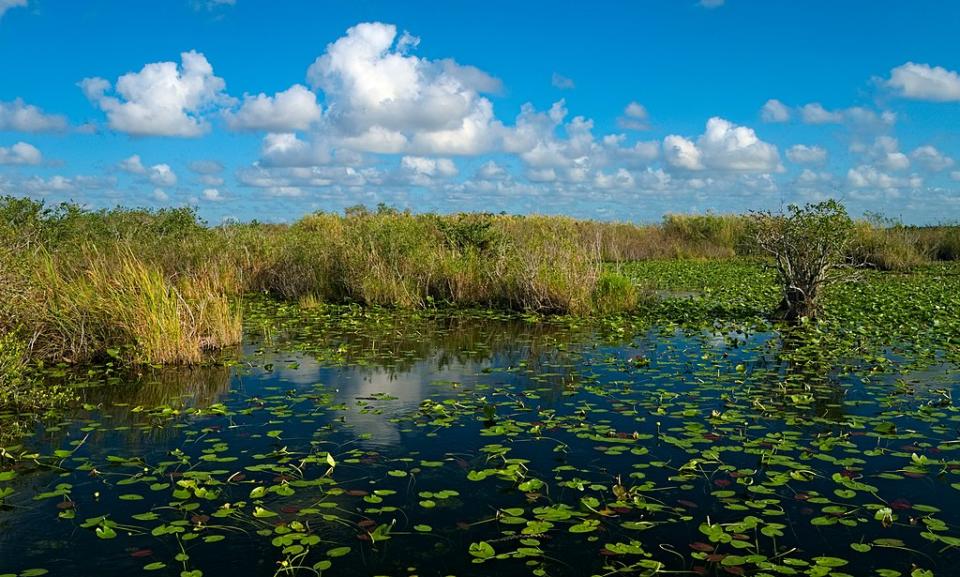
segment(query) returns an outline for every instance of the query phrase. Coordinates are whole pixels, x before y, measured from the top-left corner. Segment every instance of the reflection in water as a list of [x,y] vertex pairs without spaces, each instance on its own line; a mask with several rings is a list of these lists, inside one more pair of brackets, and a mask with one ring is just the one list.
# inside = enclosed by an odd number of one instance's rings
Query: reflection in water
[[[790,526],[771,547],[764,541],[764,555],[849,555],[848,541],[811,524],[816,495],[835,495],[834,475],[857,480],[899,469],[897,441],[850,434],[846,420],[878,409],[844,404],[848,398],[869,399],[890,382],[844,370],[801,337],[736,328],[614,326],[488,318],[474,314],[435,317],[375,312],[314,315],[298,310],[267,311],[277,329],[248,337],[235,365],[154,370],[130,376],[124,384],[79,389],[82,405],[26,442],[48,460],[20,462],[7,510],[0,511],[0,575],[46,566],[55,574],[137,575],[148,563],[164,563],[156,575],[176,575],[201,567],[206,577],[274,574],[287,553],[274,542],[304,520],[321,540],[309,562],[320,562],[335,545],[351,547],[323,575],[530,575],[532,567],[560,576],[601,574],[628,566],[629,554],[601,548],[629,543],[679,571],[707,572],[703,559],[686,556],[688,544],[702,541],[701,522],[732,522],[749,513]],[[923,501],[936,482],[870,478],[884,498]],[[507,554],[524,545],[532,556],[474,564],[470,545],[483,541]],[[924,559],[880,550],[871,559],[898,566]],[[94,530],[101,515],[128,528],[104,538]],[[872,492],[843,496],[859,510],[877,504]],[[854,529],[868,540],[887,533],[868,519]],[[393,527],[390,539],[373,543],[375,527]],[[883,444],[882,456],[868,464],[861,456]],[[944,521],[960,525],[960,512],[944,511]],[[214,518],[228,504],[240,513]],[[872,567],[859,566],[848,574],[873,574]],[[173,562],[183,547],[190,559]],[[935,378],[918,372],[910,380]],[[516,537],[526,527],[525,544]]]

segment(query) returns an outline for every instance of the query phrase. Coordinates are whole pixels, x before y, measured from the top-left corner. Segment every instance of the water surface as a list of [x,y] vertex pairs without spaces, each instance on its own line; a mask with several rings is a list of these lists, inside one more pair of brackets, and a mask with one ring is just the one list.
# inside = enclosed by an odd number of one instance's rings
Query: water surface
[[463,314],[430,316],[344,315],[332,319],[285,315],[281,321],[249,326],[243,348],[229,366],[149,370],[83,390],[76,410],[44,424],[0,463],[10,490],[0,511],[0,575],[182,575],[553,575],[652,574],[659,570],[699,574],[916,575],[949,575],[960,557],[957,415],[952,399],[959,381],[954,366],[939,363],[913,372],[881,368],[876,359],[854,360],[803,353],[773,330],[751,331],[732,325],[697,328],[534,321]]

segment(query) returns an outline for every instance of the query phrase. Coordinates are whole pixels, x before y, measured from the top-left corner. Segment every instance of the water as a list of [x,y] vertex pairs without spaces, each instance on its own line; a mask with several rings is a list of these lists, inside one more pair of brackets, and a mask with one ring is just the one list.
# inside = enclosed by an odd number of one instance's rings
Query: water
[[570,575],[650,574],[657,569],[715,574],[871,575],[880,570],[950,574],[959,557],[949,539],[959,537],[957,431],[953,401],[959,379],[953,366],[938,365],[916,372],[872,370],[873,364],[798,356],[775,332],[741,332],[732,326],[682,330],[670,327],[595,326],[464,316],[421,318],[388,315],[284,319],[266,332],[249,326],[245,345],[231,366],[153,370],[112,385],[86,388],[77,409],[45,423],[21,450],[37,454],[4,461],[0,471],[16,471],[0,516],[0,574],[109,575],[157,575]]

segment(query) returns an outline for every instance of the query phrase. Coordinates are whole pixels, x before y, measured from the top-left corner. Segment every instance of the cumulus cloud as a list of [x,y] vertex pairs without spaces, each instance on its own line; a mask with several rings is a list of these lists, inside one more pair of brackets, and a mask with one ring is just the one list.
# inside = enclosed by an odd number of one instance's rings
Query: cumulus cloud
[[859,165],[859,166],[848,169],[847,178],[848,183],[852,188],[861,189],[871,188],[886,191],[890,191],[903,188],[918,188],[922,186],[923,182],[922,178],[916,175],[912,175],[908,177],[897,177],[884,172],[873,166],[867,165]]
[[303,131],[322,118],[322,111],[315,94],[303,85],[295,84],[290,88],[271,97],[262,93],[255,95],[245,95],[241,106],[236,112],[226,111],[225,116],[228,127],[234,130],[247,130],[277,132]]
[[75,175],[71,176],[55,175],[45,179],[36,175],[17,184],[20,191],[35,195],[76,193],[84,191],[114,189],[117,184],[117,178],[110,176]]
[[177,177],[169,165],[165,164],[158,164],[150,167],[148,171],[148,177],[150,182],[159,187],[165,187],[174,186],[177,182]]
[[375,22],[359,24],[349,29],[345,36],[328,45],[326,52],[309,67],[307,77],[311,85],[324,91],[329,109],[327,116],[332,128],[341,133],[344,145],[363,151],[390,153],[403,151],[424,154],[476,154],[490,149],[494,144],[498,125],[495,121],[491,102],[480,94],[499,91],[500,82],[475,67],[461,65],[451,60],[431,60],[408,54],[420,41],[406,33],[398,38],[396,26]]
[[209,131],[209,124],[201,115],[215,105],[230,102],[225,93],[225,81],[214,75],[212,67],[202,53],[192,51],[181,53],[181,65],[174,62],[160,62],[147,64],[139,72],[126,74],[117,79],[115,86],[103,78],[86,78],[79,83],[86,96],[107,114],[108,124],[112,129],[134,135],[194,137]]
[[12,8],[19,7],[23,7],[27,5],[27,0],[0,0],[0,17],[1,19],[6,11]]
[[886,85],[905,98],[939,102],[960,101],[960,74],[942,67],[908,62],[891,70],[890,78],[886,81]]
[[760,140],[752,128],[740,126],[718,117],[708,119],[705,132],[695,142],[684,137],[676,135],[667,136],[664,140],[664,154],[668,164],[676,168],[691,170],[710,169],[720,171],[743,172],[773,172],[781,170],[779,155],[776,146]]
[[431,158],[410,156],[406,156],[401,159],[401,167],[404,169],[414,173],[432,177],[434,176],[449,177],[458,175],[458,169],[452,160],[447,158]]
[[670,135],[664,138],[663,146],[664,158],[669,165],[678,168],[689,170],[703,170],[705,167],[702,160],[702,154],[693,141],[678,135]]
[[793,162],[800,164],[820,164],[826,161],[827,156],[827,152],[824,148],[817,146],[810,146],[799,144],[789,148],[786,153],[788,159]]
[[780,123],[789,121],[791,116],[789,108],[783,103],[776,99],[769,99],[764,105],[761,110],[761,118],[764,122],[773,123]]
[[37,148],[30,144],[25,142],[18,142],[9,147],[0,146],[0,165],[36,165],[41,163],[43,159],[41,153]]
[[146,167],[142,164],[141,157],[135,154],[123,160],[118,164],[118,168],[123,171],[133,174],[146,174]]
[[59,115],[49,115],[34,105],[26,104],[22,99],[18,98],[9,102],[0,102],[0,130],[23,132],[47,132],[65,130],[68,124],[66,117]]
[[144,165],[140,156],[135,154],[118,163],[117,168],[122,171],[127,173],[144,177],[144,181],[147,181],[157,187],[168,187],[176,185],[178,180],[176,174],[168,164],[156,164],[149,166]]
[[799,109],[802,121],[807,124],[844,124],[856,132],[874,132],[881,131],[895,124],[898,116],[893,111],[882,111],[878,112],[867,108],[856,106],[844,109],[830,110],[815,102],[805,105]]
[[883,111],[879,113],[872,110],[861,107],[852,107],[843,111],[844,118],[851,124],[857,128],[878,129],[883,129],[887,127],[892,126],[896,123],[897,117],[896,113],[889,111]]
[[935,172],[940,172],[954,165],[954,160],[948,156],[945,155],[935,147],[930,145],[925,145],[917,148],[910,154],[911,158],[929,170]]
[[827,110],[819,103],[810,103],[802,107],[800,111],[803,122],[810,124],[840,123],[843,119],[843,114],[840,112]]
[[899,143],[897,139],[889,136],[881,136],[876,138],[872,146],[871,146],[864,151],[867,158],[871,159],[873,163],[883,169],[893,171],[906,170],[910,165],[910,159],[903,153],[899,149]]
[[508,171],[502,166],[491,159],[480,166],[476,171],[475,178],[486,181],[493,180],[500,180],[507,179],[509,175]]
[[629,130],[645,130],[649,128],[648,119],[648,113],[645,107],[636,101],[631,101],[625,108],[622,116],[618,120],[618,124],[621,128]]
[[312,166],[320,164],[327,164],[331,159],[331,154],[329,148],[323,140],[318,138],[310,142],[300,139],[295,133],[269,133],[264,138],[261,145],[261,162],[267,166],[288,166],[292,167],[301,166]]
[[286,188],[310,188],[339,186],[349,188],[357,188],[367,186],[376,186],[383,183],[383,176],[380,170],[374,167],[330,166],[295,167],[276,167],[254,166],[238,171],[237,178],[241,185],[275,191]]
[[575,83],[572,79],[555,72],[553,72],[551,80],[551,84],[556,88],[563,90],[569,90],[575,88]]
[[215,188],[207,188],[202,191],[203,198],[209,201],[221,201],[225,199],[221,192]]

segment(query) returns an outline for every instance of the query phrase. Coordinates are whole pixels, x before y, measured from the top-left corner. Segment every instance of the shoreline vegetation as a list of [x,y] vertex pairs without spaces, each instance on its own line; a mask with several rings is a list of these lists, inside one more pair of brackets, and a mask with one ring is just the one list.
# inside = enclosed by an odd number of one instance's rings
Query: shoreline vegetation
[[[372,210],[356,206],[342,214],[314,213],[290,225],[251,223],[206,226],[191,209],[88,211],[70,203],[51,207],[26,198],[0,198],[0,351],[0,391],[18,388],[30,363],[196,364],[207,352],[240,343],[244,295],[261,294],[301,304],[346,303],[413,309],[437,306],[494,308],[513,311],[582,316],[630,313],[657,297],[644,280],[625,273],[622,264],[644,260],[761,258],[751,241],[750,215],[667,215],[660,224],[644,225],[576,220],[568,217],[479,214],[413,214],[382,206]],[[873,216],[855,223],[848,258],[873,268],[902,272],[937,260],[960,260],[960,226],[913,227]]]

